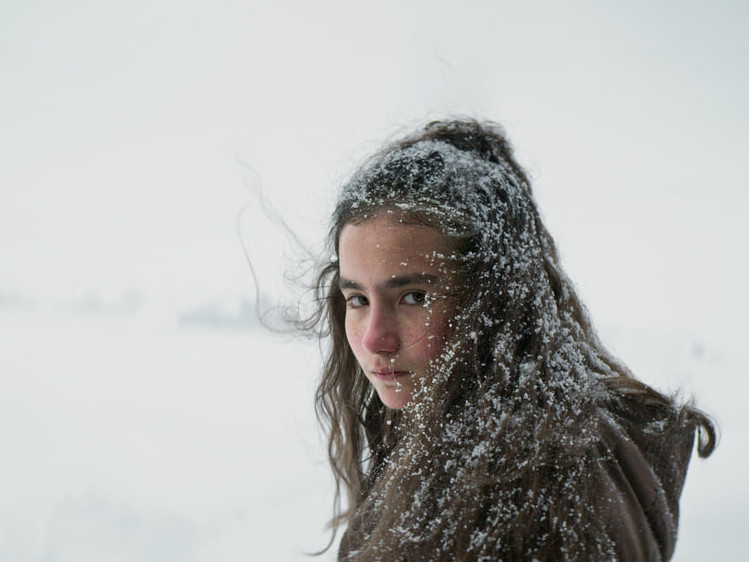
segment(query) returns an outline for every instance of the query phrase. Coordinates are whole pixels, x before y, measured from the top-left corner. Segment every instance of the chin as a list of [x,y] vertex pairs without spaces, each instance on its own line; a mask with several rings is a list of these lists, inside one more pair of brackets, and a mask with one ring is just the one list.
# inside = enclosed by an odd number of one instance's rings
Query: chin
[[399,392],[392,388],[385,388],[377,391],[381,401],[387,408],[399,410],[405,407],[411,401],[411,391],[403,389]]

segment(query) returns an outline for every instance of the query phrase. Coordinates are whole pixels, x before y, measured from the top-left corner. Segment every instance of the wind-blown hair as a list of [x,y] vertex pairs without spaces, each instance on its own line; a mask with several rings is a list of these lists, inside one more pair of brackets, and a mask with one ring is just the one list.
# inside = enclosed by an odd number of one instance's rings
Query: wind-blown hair
[[[499,125],[465,120],[434,123],[378,153],[343,186],[332,220],[329,241],[332,259],[321,268],[317,284],[319,308],[305,326],[330,336],[323,372],[316,394],[317,413],[329,436],[328,454],[337,485],[334,525],[348,523],[339,554],[341,559],[392,560],[515,559],[559,555],[572,559],[611,557],[615,549],[594,506],[601,493],[592,475],[609,453],[599,440],[607,425],[618,423],[599,412],[625,412],[635,404],[648,411],[649,430],[664,438],[682,436],[685,426],[699,429],[699,455],[706,458],[715,446],[715,429],[708,417],[689,405],[680,405],[639,381],[602,345],[568,277],[563,272],[554,242],[541,221],[526,174],[514,159],[512,149]],[[345,224],[364,222],[384,210],[396,213],[403,220],[436,228],[451,242],[462,287],[448,339],[425,382],[403,410],[386,409],[361,371],[346,339],[344,324],[346,305],[339,288],[338,240]]]

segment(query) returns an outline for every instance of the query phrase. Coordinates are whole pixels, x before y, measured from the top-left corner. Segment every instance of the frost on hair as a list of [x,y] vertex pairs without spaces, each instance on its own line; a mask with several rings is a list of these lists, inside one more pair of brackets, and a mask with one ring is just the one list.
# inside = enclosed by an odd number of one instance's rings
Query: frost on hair
[[[332,339],[317,397],[318,414],[329,432],[329,455],[337,483],[347,493],[348,507],[335,522],[348,524],[338,556],[351,560],[558,559],[612,559],[622,546],[608,524],[615,497],[608,474],[620,441],[646,440],[653,449],[669,443],[678,449],[662,451],[664,458],[681,459],[653,465],[656,476],[679,484],[663,492],[664,504],[673,507],[678,497],[695,426],[708,435],[699,452],[707,456],[714,445],[714,429],[708,418],[696,409],[678,404],[640,382],[601,344],[573,287],[561,267],[554,242],[541,221],[529,184],[499,126],[468,121],[431,123],[426,129],[389,147],[366,164],[341,190],[329,233],[333,259],[322,268],[318,285],[321,308],[316,320],[325,326]],[[461,282],[456,311],[445,346],[405,409],[398,411],[387,410],[364,379],[346,343],[342,327],[345,310],[335,290],[338,236],[346,224],[366,221],[385,211],[403,220],[437,228],[455,248],[451,263]],[[675,539],[675,515],[655,531],[660,557],[669,558]]]

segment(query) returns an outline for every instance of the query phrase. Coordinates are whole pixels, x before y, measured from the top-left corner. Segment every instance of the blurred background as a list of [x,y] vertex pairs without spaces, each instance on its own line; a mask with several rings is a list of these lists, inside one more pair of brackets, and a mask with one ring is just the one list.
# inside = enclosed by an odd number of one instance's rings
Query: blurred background
[[264,297],[271,301],[286,293],[279,275],[305,254],[258,205],[263,196],[312,254],[319,251],[336,189],[360,161],[387,140],[430,119],[460,114],[502,122],[532,178],[542,213],[604,339],[641,378],[661,389],[692,397],[721,423],[722,442],[711,460],[693,459],[685,487],[676,560],[741,559],[749,499],[744,467],[747,463],[747,331],[749,146],[749,4],[740,0],[631,2],[569,0],[302,2],[136,0],[129,2],[5,0],[0,12],[0,561],[177,561],[302,560],[325,545],[333,491],[311,404],[320,355],[315,341],[271,334],[257,326],[253,308],[255,290],[246,255],[255,263]]

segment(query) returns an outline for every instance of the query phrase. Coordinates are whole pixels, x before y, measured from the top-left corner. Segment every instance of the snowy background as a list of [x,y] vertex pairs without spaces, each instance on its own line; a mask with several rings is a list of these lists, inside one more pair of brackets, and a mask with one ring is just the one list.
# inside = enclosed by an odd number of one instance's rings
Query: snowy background
[[719,419],[723,441],[711,460],[693,460],[684,493],[677,560],[737,560],[746,555],[743,537],[749,515],[747,330],[749,154],[749,4],[742,1],[508,1],[262,2],[254,0],[0,1],[0,562],[301,560],[327,542],[324,524],[330,513],[331,484],[315,425],[312,396],[320,359],[314,342],[270,335],[254,326],[249,308],[254,291],[242,243],[262,268],[263,287],[276,289],[282,233],[264,229],[255,194],[259,189],[313,250],[323,234],[335,188],[361,159],[393,135],[427,119],[453,114],[475,115],[502,121],[535,182],[536,196],[569,270],[605,339],[641,378],[664,390],[681,389]]

